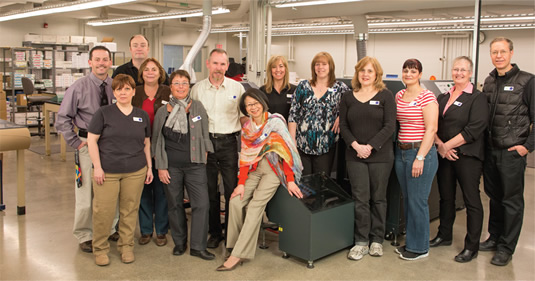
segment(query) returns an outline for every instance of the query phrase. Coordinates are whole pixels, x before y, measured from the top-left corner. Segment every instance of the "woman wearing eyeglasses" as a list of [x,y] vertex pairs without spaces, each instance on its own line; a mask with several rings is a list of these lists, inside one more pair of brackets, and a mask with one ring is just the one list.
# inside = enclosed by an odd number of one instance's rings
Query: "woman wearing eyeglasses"
[[206,111],[201,102],[191,99],[190,92],[190,76],[186,70],[177,70],[170,75],[172,97],[168,104],[160,108],[156,114],[153,129],[153,142],[152,151],[155,158],[155,166],[158,171],[158,177],[165,186],[169,211],[169,222],[174,243],[173,255],[182,255],[186,252],[188,235],[187,222],[183,203],[184,195],[184,188],[186,188],[189,196],[192,211],[190,245],[190,255],[207,260],[215,259],[214,255],[206,250],[207,243],[209,202],[206,169],[207,153],[214,151],[208,132],[208,117]]
[[[139,211],[139,221],[141,236],[138,241],[140,245],[144,245],[150,242],[153,232],[153,227],[156,231],[156,245],[163,246],[167,244],[167,240],[166,235],[169,228],[167,202],[162,182],[156,176],[151,184],[145,185],[141,199]],[[166,78],[165,72],[163,68],[157,60],[153,58],[148,58],[140,67],[138,81],[143,84],[136,87],[136,93],[133,99],[132,104],[136,107],[141,108],[148,113],[150,120],[151,128],[152,128],[156,111],[169,101],[170,91],[169,87],[163,84]],[[157,174],[154,162],[153,164],[153,174]]]
[[438,129],[435,139],[440,157],[437,178],[440,196],[440,223],[436,237],[430,241],[430,247],[451,245],[453,226],[456,212],[455,208],[456,188],[458,181],[462,191],[467,214],[467,233],[465,237],[463,250],[455,257],[455,261],[463,263],[470,261],[478,255],[480,235],[482,231],[483,215],[483,209],[480,197],[479,185],[483,167],[484,151],[484,132],[488,122],[488,106],[486,97],[471,84],[472,70],[473,64],[470,58],[462,56],[453,60],[452,77],[455,85],[447,92],[438,97],[439,109]]

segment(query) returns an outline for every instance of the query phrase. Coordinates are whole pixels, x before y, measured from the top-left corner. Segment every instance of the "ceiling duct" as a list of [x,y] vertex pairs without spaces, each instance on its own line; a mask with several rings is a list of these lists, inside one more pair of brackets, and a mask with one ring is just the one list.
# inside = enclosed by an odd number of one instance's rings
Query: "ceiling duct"
[[367,55],[366,45],[368,38],[368,23],[365,15],[360,15],[351,17],[353,23],[354,29],[354,39],[356,39],[357,57],[359,61]]
[[198,38],[192,47],[185,59],[183,65],[179,69],[187,70],[190,75],[191,79],[190,83],[196,83],[196,78],[195,71],[193,68],[193,62],[198,53],[202,48],[208,37],[210,33],[211,26],[212,0],[203,0],[203,26],[200,34]]

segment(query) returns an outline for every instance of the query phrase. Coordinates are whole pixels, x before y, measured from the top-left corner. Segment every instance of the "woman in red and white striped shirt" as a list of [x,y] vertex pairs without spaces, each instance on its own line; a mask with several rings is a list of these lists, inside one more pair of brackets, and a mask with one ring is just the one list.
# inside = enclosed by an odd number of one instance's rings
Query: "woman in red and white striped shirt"
[[434,145],[434,136],[437,130],[438,114],[438,105],[434,94],[430,91],[422,88],[419,81],[422,75],[422,64],[416,59],[408,59],[403,66],[402,79],[407,88],[398,92],[395,98],[397,106],[397,119],[400,125],[395,156],[395,169],[403,195],[406,224],[406,245],[395,250],[403,260],[414,260],[427,257],[429,249],[429,210],[427,201],[431,188],[432,182],[438,167],[438,161],[436,149]]

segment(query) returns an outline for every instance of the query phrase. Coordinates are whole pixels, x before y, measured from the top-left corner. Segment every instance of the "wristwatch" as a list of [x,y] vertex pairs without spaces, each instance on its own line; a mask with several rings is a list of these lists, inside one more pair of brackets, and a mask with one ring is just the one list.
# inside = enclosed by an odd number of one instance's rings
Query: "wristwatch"
[[416,159],[420,161],[424,161],[425,157],[420,155],[418,155],[417,154]]

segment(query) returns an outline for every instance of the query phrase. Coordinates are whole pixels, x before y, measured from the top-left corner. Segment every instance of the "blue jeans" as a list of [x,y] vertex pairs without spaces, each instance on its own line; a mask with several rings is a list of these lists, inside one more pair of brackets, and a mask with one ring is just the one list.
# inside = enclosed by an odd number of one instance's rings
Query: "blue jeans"
[[154,168],[154,158],[152,163],[154,179],[149,185],[145,184],[142,192],[139,211],[139,219],[140,231],[142,235],[149,235],[153,233],[153,224],[157,235],[163,235],[168,233],[169,225],[168,214],[167,199],[164,190],[164,185],[159,179],[158,174],[158,170]]
[[438,161],[436,148],[433,145],[425,157],[423,171],[422,175],[416,178],[412,177],[412,166],[419,149],[414,149],[402,150],[396,147],[395,158],[395,167],[397,176],[403,195],[404,212],[406,223],[406,250],[416,253],[426,253],[429,249],[429,211],[428,200],[433,180],[438,168]]

